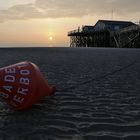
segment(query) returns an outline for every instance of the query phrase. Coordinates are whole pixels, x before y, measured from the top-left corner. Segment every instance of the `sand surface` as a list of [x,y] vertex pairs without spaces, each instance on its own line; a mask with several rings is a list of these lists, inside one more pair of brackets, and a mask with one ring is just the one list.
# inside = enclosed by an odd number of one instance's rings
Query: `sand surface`
[[39,103],[35,105],[29,110],[22,112],[15,112],[9,109],[7,105],[0,101],[0,140],[78,140],[140,140],[140,49],[116,49],[94,48],[22,48],[20,49],[16,48],[12,49],[8,49],[0,49],[0,67],[6,66],[12,64],[23,61],[31,61],[38,65],[41,71],[50,84],[56,85],[57,89],[55,96],[45,98]]

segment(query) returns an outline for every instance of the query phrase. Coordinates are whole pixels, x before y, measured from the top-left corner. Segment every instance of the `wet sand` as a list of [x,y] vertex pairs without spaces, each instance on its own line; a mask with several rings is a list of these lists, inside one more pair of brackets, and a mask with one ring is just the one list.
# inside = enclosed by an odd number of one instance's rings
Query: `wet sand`
[[53,85],[56,85],[57,89],[55,96],[45,98],[39,103],[35,105],[29,110],[22,112],[15,112],[9,109],[9,107],[2,102],[0,102],[0,139],[5,140],[32,140],[36,139],[43,140],[140,140],[140,49],[125,49],[91,48],[13,48],[9,48],[7,49],[0,49],[0,67],[6,66],[12,64],[23,61],[31,61],[38,65],[43,75],[47,78],[49,83]]

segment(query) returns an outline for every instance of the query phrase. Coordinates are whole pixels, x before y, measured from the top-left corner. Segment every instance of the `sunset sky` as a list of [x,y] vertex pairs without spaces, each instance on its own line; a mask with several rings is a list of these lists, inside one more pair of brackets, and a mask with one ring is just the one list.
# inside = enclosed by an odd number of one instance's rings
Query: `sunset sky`
[[[140,0],[0,0],[0,47],[19,47],[28,46],[39,47],[39,46],[43,47],[47,46],[51,47],[56,46],[69,46],[69,37],[67,37],[67,32],[74,29],[78,28],[78,26],[87,25],[94,25],[99,19],[130,20],[128,21],[138,22],[140,19]],[[113,10],[113,16],[111,15]]]

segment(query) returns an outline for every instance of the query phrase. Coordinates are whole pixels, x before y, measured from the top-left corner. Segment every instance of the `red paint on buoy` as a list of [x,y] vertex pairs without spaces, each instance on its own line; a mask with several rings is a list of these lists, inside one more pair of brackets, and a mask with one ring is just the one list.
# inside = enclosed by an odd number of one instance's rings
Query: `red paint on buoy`
[[39,100],[45,96],[49,96],[53,95],[55,91],[55,87],[53,86],[49,86],[48,82],[44,79],[42,74],[41,74],[39,69],[36,65],[31,62],[23,62],[19,63],[5,67],[0,69],[0,95],[13,109],[18,110],[22,110],[30,108],[33,104],[37,103]]

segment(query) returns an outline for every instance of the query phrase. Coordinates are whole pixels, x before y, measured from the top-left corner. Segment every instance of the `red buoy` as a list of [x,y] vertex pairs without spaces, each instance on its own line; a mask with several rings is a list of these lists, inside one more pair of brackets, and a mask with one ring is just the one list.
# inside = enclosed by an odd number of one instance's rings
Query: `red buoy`
[[8,66],[0,69],[0,95],[13,109],[18,110],[22,110],[30,108],[33,104],[37,103],[42,97],[47,96],[53,95],[55,91],[55,87],[53,86],[49,86],[47,82],[43,77],[43,76],[40,72],[39,68],[34,64],[30,62],[24,61],[26,62],[23,62]]

